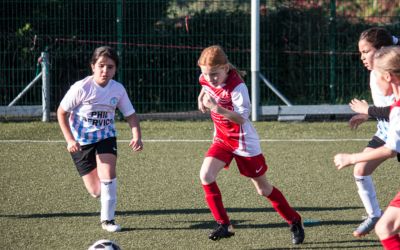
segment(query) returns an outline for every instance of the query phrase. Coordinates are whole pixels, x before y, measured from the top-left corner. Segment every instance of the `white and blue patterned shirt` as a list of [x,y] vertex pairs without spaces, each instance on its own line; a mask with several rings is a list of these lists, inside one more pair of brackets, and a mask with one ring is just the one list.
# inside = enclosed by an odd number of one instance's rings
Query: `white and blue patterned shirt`
[[125,117],[132,115],[135,111],[125,89],[122,84],[114,80],[110,80],[107,85],[103,87],[99,85],[93,80],[93,76],[89,76],[73,84],[60,103],[61,108],[70,113],[69,122],[70,127],[76,141],[83,145],[88,145],[112,137],[116,137],[115,122],[115,111],[117,107]]

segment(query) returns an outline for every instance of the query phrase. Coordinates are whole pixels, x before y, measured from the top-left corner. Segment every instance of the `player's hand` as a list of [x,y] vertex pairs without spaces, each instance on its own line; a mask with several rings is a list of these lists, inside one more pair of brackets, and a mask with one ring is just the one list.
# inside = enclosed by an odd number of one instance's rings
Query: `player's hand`
[[141,139],[132,139],[129,144],[129,145],[132,149],[132,150],[136,152],[139,151],[143,150],[143,144]]
[[205,107],[211,110],[215,110],[213,109],[217,108],[217,104],[216,100],[207,93],[203,96],[203,100],[202,102]]
[[206,106],[205,107],[203,103],[203,99],[204,98],[198,100],[198,111],[199,109],[202,113],[206,113],[208,110]]
[[355,98],[356,99],[351,100],[351,102],[349,104],[350,108],[355,112],[360,114],[364,114],[368,115],[368,110],[369,106],[367,101],[363,100],[359,100]]
[[337,169],[339,170],[352,164],[351,162],[351,158],[352,158],[351,154],[336,154],[334,157],[334,163]]
[[70,153],[74,153],[82,150],[81,149],[81,148],[79,143],[74,140],[71,140],[67,141],[67,149]]
[[364,114],[356,114],[358,115],[354,115],[349,121],[349,125],[351,129],[357,129],[359,125],[368,120],[369,116]]

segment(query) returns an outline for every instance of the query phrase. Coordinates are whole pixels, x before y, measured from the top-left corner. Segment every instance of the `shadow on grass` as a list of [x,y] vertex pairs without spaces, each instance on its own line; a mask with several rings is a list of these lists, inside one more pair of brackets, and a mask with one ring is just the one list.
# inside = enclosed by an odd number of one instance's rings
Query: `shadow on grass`
[[[293,246],[292,248],[282,248],[278,247],[270,248],[259,248],[264,250],[303,249],[345,249],[380,248],[381,246],[378,240],[368,240],[364,239],[360,240],[343,240],[308,242],[307,241],[300,245]],[[141,231],[169,231],[192,230],[211,230],[215,225],[215,221],[191,221],[183,220],[181,221],[171,221],[159,226],[135,227],[124,227],[122,232]],[[180,214],[184,215],[209,214],[209,209],[205,208],[195,209],[191,208],[185,209],[166,209],[148,210],[126,211],[117,211],[116,214],[120,216],[134,216],[173,215]],[[9,215],[0,214],[0,218],[23,219],[58,218],[81,217],[99,217],[99,212],[61,212],[57,213],[44,213],[22,214],[7,214]],[[254,229],[263,229],[286,228],[289,226],[285,223],[265,223],[261,224],[253,220],[231,220],[234,227],[239,230]],[[358,225],[360,220],[322,220],[315,223],[305,225],[306,228],[320,226],[351,225]],[[346,207],[297,207],[296,211],[308,211],[315,212],[316,216],[319,212],[330,211],[342,211],[358,209],[362,207],[354,206]],[[274,208],[227,208],[228,213],[256,213],[275,212]]]
[[[319,241],[307,242],[307,241],[300,245],[294,245],[290,248],[286,247],[260,248],[256,248],[259,250],[272,250],[295,249],[356,249],[371,248],[380,249],[381,247],[379,240],[357,239],[352,240],[347,240],[339,241],[341,240],[331,241]],[[191,223],[192,225],[188,227],[156,227],[124,228],[123,231],[160,231],[193,230],[211,230],[215,225],[215,221],[206,221],[202,222],[192,221],[184,221],[187,223]],[[236,229],[263,229],[284,228],[288,227],[286,223],[255,224],[248,224],[246,220],[233,220],[232,223]],[[324,221],[320,224],[325,225],[335,225],[356,224],[359,222],[345,221]]]
[[[285,247],[281,248],[277,247],[269,248],[258,248],[254,250],[279,250],[298,249],[319,249],[317,250],[326,249],[357,249],[370,248],[381,249],[382,245],[378,242],[374,244],[370,244],[354,245],[352,246],[348,245],[337,245],[325,246],[327,245],[319,246],[311,246],[306,244],[308,243],[303,243],[301,246],[297,245],[290,248]],[[335,243],[339,244],[342,242],[337,242]],[[347,243],[343,242],[343,244]]]
[[[126,211],[116,211],[116,215],[122,216],[157,215],[182,214],[206,214],[210,213],[209,208],[192,209],[194,208],[189,208],[185,209],[168,209],[148,210]],[[0,218],[17,218],[21,219],[40,218],[67,217],[85,217],[98,216],[100,213],[90,212],[63,212],[61,213],[46,213],[24,214],[7,214],[9,215],[0,214]],[[309,211],[313,212],[330,211],[334,211],[351,210],[363,208],[356,206],[352,206],[350,207],[295,207],[296,211]],[[262,212],[275,212],[274,208],[227,208],[227,213],[245,213],[249,212],[253,213]]]
[[[216,225],[215,221],[201,221],[203,222],[195,221],[181,221],[178,223],[190,223],[191,225],[187,227],[143,227],[132,229],[133,230],[177,230],[198,229],[212,229]],[[251,220],[231,220],[232,223],[235,229],[263,229],[284,228],[288,228],[288,224],[283,222],[281,223],[256,224],[252,223],[247,223]],[[360,221],[352,221],[348,220],[346,221],[332,220],[327,221],[321,221],[318,225],[306,226],[304,227],[307,228],[317,226],[323,226],[344,225],[357,225]],[[170,222],[168,223],[171,225],[174,223]]]
[[[381,245],[379,241],[380,240],[368,240],[364,239],[360,240],[355,239],[355,240],[332,241],[320,242],[304,242],[303,244],[299,245],[293,246],[293,248],[282,247],[282,248],[278,247],[268,248],[258,248],[255,250],[270,250],[303,249],[355,249],[372,248],[381,249]],[[350,244],[356,244],[357,242],[357,245],[347,245]],[[325,245],[323,244],[329,244],[329,246]]]

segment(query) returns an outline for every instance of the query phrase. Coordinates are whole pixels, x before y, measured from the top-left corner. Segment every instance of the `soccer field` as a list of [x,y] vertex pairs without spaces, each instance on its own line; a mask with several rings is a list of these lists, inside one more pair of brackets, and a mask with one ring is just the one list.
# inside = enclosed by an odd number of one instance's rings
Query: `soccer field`
[[[124,229],[119,233],[109,233],[101,229],[99,222],[99,202],[87,193],[67,151],[58,123],[0,123],[0,186],[1,194],[0,213],[0,249],[86,249],[94,242],[100,239],[113,239],[124,249],[339,249],[381,249],[377,236],[373,233],[361,239],[355,239],[351,233],[365,214],[352,177],[352,166],[339,172],[334,168],[333,157],[337,152],[357,152],[362,150],[375,131],[375,122],[364,123],[358,130],[350,130],[345,122],[284,123],[274,122],[255,122],[260,137],[262,148],[269,167],[267,176],[271,183],[279,188],[293,207],[304,217],[306,238],[303,245],[292,246],[288,227],[273,209],[267,200],[257,194],[249,179],[240,175],[234,163],[229,170],[220,172],[218,180],[225,205],[235,228],[236,236],[215,242],[207,238],[208,232],[215,226],[212,217],[204,201],[204,197],[198,175],[204,154],[211,141],[213,127],[211,121],[198,122],[146,121],[141,123],[145,149],[139,153],[132,153],[128,147],[129,129],[127,123],[117,123],[119,133],[117,173],[118,177],[118,199],[116,220]],[[397,191],[400,174],[399,162],[391,158],[379,167],[373,175],[381,207],[385,208]]]

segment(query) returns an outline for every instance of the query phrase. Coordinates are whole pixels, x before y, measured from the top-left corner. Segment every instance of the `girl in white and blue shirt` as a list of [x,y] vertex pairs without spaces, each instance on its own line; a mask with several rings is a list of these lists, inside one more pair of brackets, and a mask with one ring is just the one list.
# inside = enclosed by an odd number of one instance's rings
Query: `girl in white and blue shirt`
[[95,49],[91,61],[91,67],[93,74],[73,84],[62,100],[57,111],[57,116],[60,127],[67,143],[67,150],[69,151],[88,192],[94,197],[100,197],[101,203],[101,218],[102,228],[110,232],[120,231],[121,227],[114,221],[117,197],[117,185],[116,172],[117,148],[115,124],[115,109],[119,109],[127,121],[132,131],[132,139],[129,144],[133,151],[139,151],[143,149],[139,120],[126,92],[122,84],[112,79],[115,75],[118,64],[118,56],[112,48],[106,46]]

